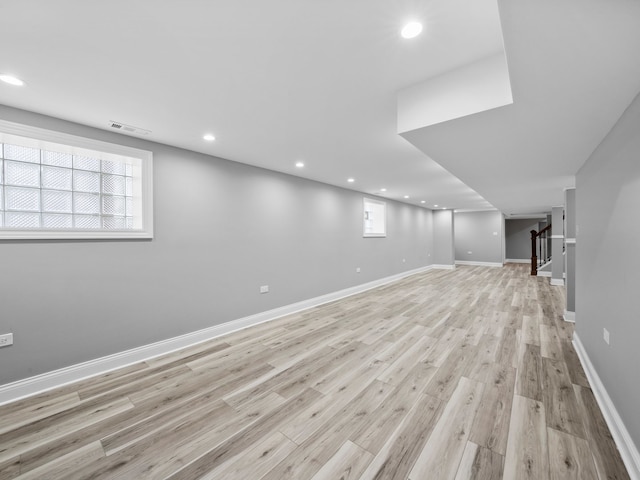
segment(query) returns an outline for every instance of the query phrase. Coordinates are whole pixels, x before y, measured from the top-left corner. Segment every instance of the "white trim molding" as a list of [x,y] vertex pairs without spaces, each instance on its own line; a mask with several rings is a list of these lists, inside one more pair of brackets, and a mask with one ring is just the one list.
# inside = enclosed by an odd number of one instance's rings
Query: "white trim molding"
[[529,264],[531,263],[531,259],[505,259],[505,263],[516,263]]
[[574,332],[572,342],[586,374],[595,397],[613,437],[625,465],[632,480],[640,480],[640,454],[630,435],[616,409],[589,357],[577,333],[578,332]]
[[565,310],[563,316],[564,321],[572,323],[575,323],[575,312],[571,311]]
[[552,273],[549,271],[542,271],[538,270],[537,272],[537,276],[542,277],[551,277]]
[[550,283],[553,286],[564,286],[565,284],[565,283],[564,279],[551,278]]
[[470,261],[462,261],[456,260],[455,263],[457,265],[483,266],[492,267],[503,267],[503,264],[498,262],[492,262]]
[[553,239],[563,239],[565,238],[564,235],[551,235],[550,238]]
[[265,322],[366,291],[401,279],[415,274],[425,272],[439,267],[431,265],[404,272],[338,291],[227,322],[200,330],[114,354],[56,370],[0,386],[0,405],[33,395],[78,381],[186,348],[232,332]]
[[576,243],[576,238],[566,238],[565,241],[565,243],[571,245],[571,244],[575,245]]
[[430,266],[435,269],[443,269],[454,270],[455,268],[455,264],[453,265],[438,264],[434,264]]

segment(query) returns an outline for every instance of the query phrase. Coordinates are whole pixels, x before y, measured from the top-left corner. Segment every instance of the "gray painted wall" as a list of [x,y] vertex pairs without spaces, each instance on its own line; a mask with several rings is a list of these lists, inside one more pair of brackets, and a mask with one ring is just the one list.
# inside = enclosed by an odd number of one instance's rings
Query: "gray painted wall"
[[552,230],[551,235],[554,237],[563,237],[561,238],[551,238],[552,274],[552,281],[556,282],[555,284],[564,283],[564,271],[565,261],[563,253],[564,237],[564,223],[563,219],[564,211],[564,207],[552,207]]
[[454,231],[453,210],[437,210],[433,212],[433,225],[434,239],[433,248],[434,250],[433,263],[437,265],[455,265],[454,238]]
[[506,259],[523,259],[530,260],[531,256],[531,230],[538,230],[538,220],[534,219],[507,219],[505,223],[505,232],[506,254]]
[[[640,416],[637,409],[640,404],[640,384],[636,368],[640,363],[640,350],[637,343],[640,338],[640,255],[640,222],[638,214],[640,199],[640,95],[632,103],[608,135],[576,175],[576,330],[596,370],[633,440],[636,446],[640,445]],[[610,346],[603,341],[603,327],[610,331]]]
[[455,248],[455,261],[461,261],[503,263],[503,232],[502,228],[503,216],[500,211],[487,211],[485,212],[460,212],[454,214]]
[[[566,298],[567,304],[566,311],[575,313],[575,280],[576,244],[570,242],[566,244],[565,266],[566,278]],[[566,239],[571,239],[575,240],[576,214],[576,192],[575,188],[565,190],[565,235]]]
[[[172,337],[431,264],[434,249],[432,211],[387,200],[387,238],[362,238],[363,194],[204,155],[91,128],[40,115],[0,106],[1,119],[154,151],[155,238],[151,241],[26,241],[0,242],[2,269],[0,277],[0,333],[14,332],[14,346],[0,349],[0,385],[9,382]],[[270,285],[270,294],[259,294],[259,285]]]

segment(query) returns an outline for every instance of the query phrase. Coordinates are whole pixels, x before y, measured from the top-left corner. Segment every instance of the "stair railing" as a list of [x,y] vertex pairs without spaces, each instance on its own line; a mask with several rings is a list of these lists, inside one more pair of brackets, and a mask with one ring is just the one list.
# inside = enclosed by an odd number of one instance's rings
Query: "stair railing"
[[549,240],[551,237],[551,224],[550,224],[538,232],[534,230],[530,230],[531,236],[531,275],[533,276],[537,275],[538,268],[551,259],[551,250],[549,246]]

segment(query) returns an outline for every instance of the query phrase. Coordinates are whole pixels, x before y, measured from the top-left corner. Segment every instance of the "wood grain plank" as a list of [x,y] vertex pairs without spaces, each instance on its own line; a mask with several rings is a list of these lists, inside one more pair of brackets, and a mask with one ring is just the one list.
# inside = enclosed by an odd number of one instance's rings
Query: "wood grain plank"
[[334,456],[330,458],[312,478],[312,480],[334,480],[336,479],[347,480],[359,479],[361,474],[373,458],[373,455],[350,441],[346,441]]
[[0,434],[3,434],[55,414],[76,406],[80,403],[79,395],[75,392],[71,392],[47,400],[41,403],[35,403],[28,405],[22,409],[7,413],[0,417]]
[[474,418],[477,411],[484,387],[484,384],[462,377],[450,400],[448,401],[440,418],[412,469],[409,475],[409,480],[421,480],[427,478],[450,479],[454,478],[465,448]]
[[322,468],[323,464],[331,458],[348,438],[349,434],[372,420],[372,414],[376,409],[392,391],[395,387],[376,380],[370,384],[350,402],[332,419],[327,422],[304,442],[287,458],[265,476],[265,480],[295,480],[303,478],[310,478]]
[[275,432],[240,454],[200,477],[200,480],[235,479],[247,479],[258,480],[294,450],[298,446],[279,432]]
[[504,457],[488,449],[482,447],[472,442],[467,442],[460,464],[456,473],[455,480],[493,480],[502,478],[503,472]]
[[410,411],[419,398],[437,369],[429,364],[419,363],[413,367],[405,378],[372,414],[372,421],[361,426],[361,428],[353,431],[349,438],[369,452],[377,454],[389,437]]
[[88,401],[73,408],[42,419],[20,428],[8,432],[0,436],[0,463],[17,455],[25,453],[44,444],[63,437],[70,432],[133,408],[135,407],[127,398],[106,402]]
[[583,412],[583,420],[590,448],[597,470],[600,479],[615,480],[626,480],[630,478],[622,460],[617,447],[591,389],[574,385],[574,390],[578,399],[579,404]]
[[523,343],[523,349],[518,366],[516,381],[516,394],[530,398],[541,402],[543,398],[542,385],[543,372],[542,371],[542,358],[540,354],[540,347],[525,343]]
[[475,419],[471,429],[470,440],[480,446],[485,447],[503,456],[505,455],[509,429],[515,384],[515,369],[509,366],[494,364],[485,386]]
[[552,360],[547,358],[543,358],[543,403],[545,406],[545,414],[547,426],[582,438],[586,438],[584,427],[572,384],[565,366],[563,362]]
[[173,479],[183,479],[188,480],[197,478],[212,470],[225,461],[239,454],[249,446],[253,444],[267,432],[277,428],[290,416],[301,410],[318,399],[320,395],[316,390],[308,389],[299,395],[289,400],[277,410],[266,414],[248,427],[233,435],[221,444],[210,450],[167,477]]
[[73,474],[80,467],[99,458],[103,458],[105,454],[100,442],[96,441],[88,444],[77,449],[44,465],[16,477],[20,480],[64,479]]
[[544,407],[542,403],[527,397],[515,395],[513,401],[507,448],[505,458],[504,479],[527,479],[536,480],[549,478],[548,441]]
[[409,414],[390,437],[362,475],[359,480],[406,479],[416,460],[422,451],[427,440],[440,417],[443,410],[443,405],[441,401],[428,395],[422,394]]
[[549,449],[550,476],[552,480],[598,480],[598,476],[592,455],[587,441],[569,434],[550,428],[547,429]]

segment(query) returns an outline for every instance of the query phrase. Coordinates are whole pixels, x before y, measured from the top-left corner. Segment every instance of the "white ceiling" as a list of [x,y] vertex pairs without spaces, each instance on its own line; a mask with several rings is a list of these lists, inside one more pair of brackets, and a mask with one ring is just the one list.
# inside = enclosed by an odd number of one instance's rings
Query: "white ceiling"
[[[574,185],[572,177],[640,89],[640,2],[633,0],[499,0],[500,14],[495,0],[155,0],[92,2],[80,0],[3,0],[0,4],[0,73],[13,73],[28,83],[21,89],[0,83],[0,103],[108,130],[111,119],[152,131],[148,139],[372,194],[388,189],[381,195],[411,203],[462,209],[486,209],[493,205],[507,213],[543,212],[562,202],[562,187]],[[396,125],[396,95],[400,90],[506,50],[514,104],[398,135]],[[423,21],[426,31],[414,40],[400,39],[399,30],[409,18]],[[216,135],[216,142],[208,143],[201,138],[206,131]],[[302,171],[293,165],[300,159],[307,165]]]

